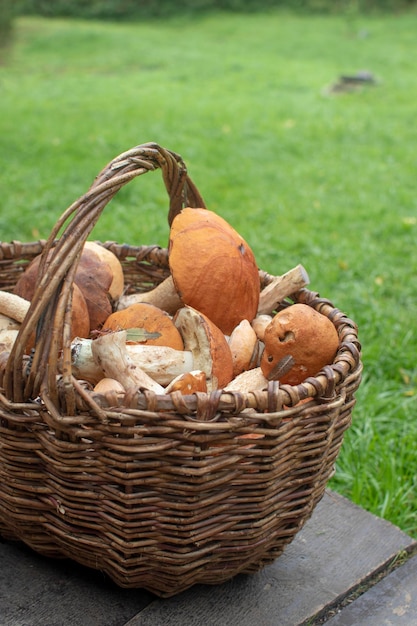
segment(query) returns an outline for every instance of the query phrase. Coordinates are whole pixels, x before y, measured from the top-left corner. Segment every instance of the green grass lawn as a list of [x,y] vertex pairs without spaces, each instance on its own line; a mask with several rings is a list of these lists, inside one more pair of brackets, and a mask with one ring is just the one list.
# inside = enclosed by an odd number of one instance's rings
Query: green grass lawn
[[[353,425],[345,439],[332,487],[372,512],[385,517],[417,538],[417,260],[416,127],[417,75],[415,70],[417,14],[364,17],[301,17],[279,12],[262,15],[213,15],[200,18],[125,24],[20,18],[16,23],[14,47],[4,54],[0,72],[0,239],[28,241],[46,237],[61,212],[88,188],[97,172],[117,154],[135,145],[153,140],[183,155],[191,175],[209,207],[230,221],[251,244],[261,268],[277,275],[302,262],[310,276],[312,289],[329,298],[358,323],[363,346],[364,380],[358,393]],[[97,239],[140,244],[167,244],[167,199],[159,172],[144,176],[122,189],[104,212],[92,235]],[[365,69],[373,73],[378,83],[353,92],[330,95],[327,88],[342,75]]]

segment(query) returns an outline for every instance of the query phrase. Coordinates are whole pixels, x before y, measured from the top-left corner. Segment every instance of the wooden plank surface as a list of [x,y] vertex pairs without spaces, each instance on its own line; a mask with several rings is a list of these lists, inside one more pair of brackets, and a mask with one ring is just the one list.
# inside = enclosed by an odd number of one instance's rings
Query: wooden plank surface
[[11,543],[0,543],[0,626],[121,626],[145,606],[154,599],[153,595],[143,591],[136,592],[120,589],[107,579],[99,572],[85,568],[73,562],[50,559],[38,555],[23,545]]
[[417,556],[414,556],[405,563],[377,583],[364,594],[343,609],[331,619],[326,622],[326,626],[417,626]]
[[0,626],[202,626],[297,626],[328,607],[333,606],[365,579],[391,562],[400,551],[414,547],[416,543],[396,527],[366,512],[333,492],[327,492],[307,524],[280,558],[257,574],[250,576],[239,576],[225,584],[217,586],[197,586],[175,597],[161,600],[146,591],[119,589],[102,574],[71,562],[48,559],[35,554],[26,547],[8,542],[0,543]]

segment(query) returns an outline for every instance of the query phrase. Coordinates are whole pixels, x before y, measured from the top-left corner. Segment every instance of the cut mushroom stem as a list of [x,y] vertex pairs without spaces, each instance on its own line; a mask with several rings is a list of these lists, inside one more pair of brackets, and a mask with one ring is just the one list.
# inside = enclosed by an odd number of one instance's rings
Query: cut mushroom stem
[[95,385],[105,376],[102,368],[96,364],[93,357],[92,348],[92,339],[77,337],[71,342],[71,358],[72,374],[78,379],[87,381]]
[[[194,361],[193,354],[189,351],[182,351],[166,346],[145,345],[137,344],[129,344],[125,347],[130,359],[153,379],[161,385],[167,385],[176,377],[181,374],[189,372],[194,369]],[[94,345],[97,340],[93,344],[93,356],[94,354]]]
[[19,330],[20,326],[20,322],[17,321],[8,316],[1,313],[0,314],[0,330]]
[[157,394],[164,394],[164,388],[150,377],[146,372],[133,361],[127,350],[126,341],[126,331],[119,331],[119,332],[104,334],[98,338],[92,341],[91,350],[96,365],[100,367],[106,377],[115,379],[121,383],[126,390],[134,392],[138,389],[144,389],[152,391]]
[[117,306],[117,310],[122,310],[133,304],[140,303],[146,303],[154,305],[172,315],[183,305],[179,296],[175,288],[171,274],[161,283],[152,290],[148,292],[137,293],[121,296],[118,301]]
[[[124,330],[104,334],[94,340],[81,338],[76,338],[71,344],[72,372],[76,378],[89,381],[94,385],[105,376],[118,380],[126,387],[124,380],[125,374],[131,369],[137,368],[158,385],[161,389],[182,374],[197,370],[202,370],[207,378],[212,377],[213,359],[211,352],[210,341],[206,334],[202,332],[192,349],[182,351],[165,346],[133,344],[126,343],[129,331]],[[120,370],[118,376],[115,374]]]
[[15,294],[4,291],[0,291],[0,313],[20,323],[23,321],[29,309],[30,305],[29,301]]
[[256,368],[242,372],[231,381],[224,389],[224,391],[229,391],[247,393],[257,390],[263,390],[268,388],[268,380],[264,375],[260,367],[256,367]]
[[16,340],[18,335],[19,330],[13,329],[5,329],[0,331],[0,353],[7,352],[11,351]]
[[285,298],[309,284],[310,280],[307,272],[303,266],[300,264],[280,276],[275,277],[274,280],[261,291],[257,315],[265,314],[269,314],[276,309],[277,305]]

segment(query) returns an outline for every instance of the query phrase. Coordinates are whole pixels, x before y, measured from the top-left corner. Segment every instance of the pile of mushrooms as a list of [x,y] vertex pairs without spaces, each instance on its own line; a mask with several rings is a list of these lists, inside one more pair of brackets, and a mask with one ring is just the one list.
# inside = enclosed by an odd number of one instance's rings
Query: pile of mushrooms
[[[209,210],[185,208],[174,219],[171,226],[168,252],[170,276],[150,292],[126,295],[122,266],[114,253],[94,242],[86,242],[74,278],[72,306],[72,372],[77,379],[84,380],[99,393],[117,395],[142,389],[161,394],[176,392],[187,394],[223,389],[227,391],[248,391],[265,388],[269,380],[278,379],[294,384],[332,361],[338,346],[337,332],[327,318],[304,305],[290,305],[276,315],[271,314],[285,298],[309,283],[307,272],[301,264],[277,278],[261,291],[259,273],[254,254],[245,240],[222,218]],[[29,307],[39,266],[38,256],[31,262],[18,281],[13,293],[0,292],[0,352],[8,354]],[[33,337],[27,347],[28,354],[34,344]]]

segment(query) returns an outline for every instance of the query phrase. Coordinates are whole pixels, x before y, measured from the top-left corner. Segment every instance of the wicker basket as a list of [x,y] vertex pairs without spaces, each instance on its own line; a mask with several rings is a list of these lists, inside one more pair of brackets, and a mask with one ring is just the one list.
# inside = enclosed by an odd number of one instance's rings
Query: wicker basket
[[[198,583],[218,584],[240,573],[254,573],[277,558],[311,515],[332,473],[345,431],[349,425],[362,370],[356,325],[328,301],[305,288],[291,297],[292,302],[304,302],[328,317],[338,330],[341,344],[333,364],[295,387],[271,382],[267,391],[162,396],[139,391],[126,397],[123,405],[113,406],[110,397],[92,392],[91,387],[71,377],[68,303],[75,270],[82,247],[107,203],[125,183],[149,171],[160,168],[170,199],[169,222],[183,206],[205,206],[180,156],[155,144],[143,144],[117,157],[100,173],[87,193],[65,211],[46,242],[0,244],[0,289],[11,290],[27,264],[37,254],[53,249],[49,265],[44,264],[31,305],[3,374],[0,401],[0,533],[5,539],[22,541],[44,556],[66,557],[104,572],[121,587],[144,588],[165,598]],[[132,246],[105,243],[121,260],[130,291],[148,291],[169,274],[167,250],[154,246]],[[28,336],[37,330],[36,350],[29,363],[24,351]],[[61,345],[65,366],[63,375],[57,376]],[[260,270],[262,289],[274,278]],[[255,430],[259,437],[247,439]]]

